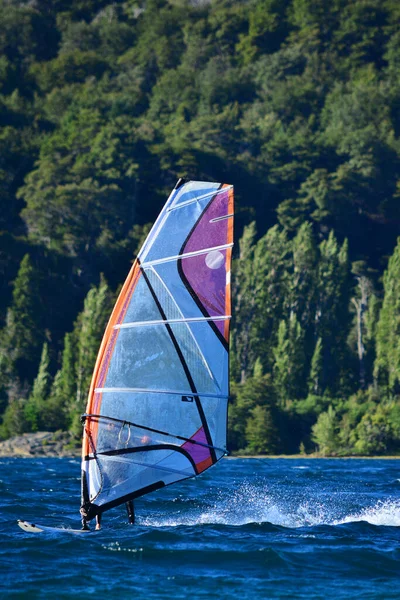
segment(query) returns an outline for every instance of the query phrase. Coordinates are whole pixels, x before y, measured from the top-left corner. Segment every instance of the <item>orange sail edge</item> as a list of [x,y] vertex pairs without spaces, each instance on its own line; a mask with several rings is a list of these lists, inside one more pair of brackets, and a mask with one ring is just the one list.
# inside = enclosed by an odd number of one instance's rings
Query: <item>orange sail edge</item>
[[[97,357],[90,385],[86,409],[86,414],[99,414],[101,402],[101,393],[95,401],[95,391],[99,378],[99,373],[104,373],[103,378],[105,378],[119,331],[114,330],[114,326],[122,321],[125,315],[131,297],[141,274],[139,262],[136,258],[124,283],[112,312],[104,333]],[[82,458],[89,455],[90,449],[88,430],[85,426],[82,448]],[[94,440],[97,438],[98,423],[96,421],[91,428],[91,435]],[[112,337],[113,331],[117,334]]]
[[211,456],[196,464],[196,467],[199,475],[201,473],[210,467],[214,464],[215,464],[212,460]]

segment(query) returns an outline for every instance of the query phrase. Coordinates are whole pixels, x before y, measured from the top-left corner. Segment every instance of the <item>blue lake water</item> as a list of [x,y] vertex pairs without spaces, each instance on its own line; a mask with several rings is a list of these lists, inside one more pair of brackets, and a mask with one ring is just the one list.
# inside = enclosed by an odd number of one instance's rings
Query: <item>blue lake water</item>
[[270,598],[400,598],[400,460],[270,459],[225,459],[198,478],[174,485],[137,500],[136,505],[137,525],[128,526],[124,506],[104,514],[102,531],[88,534],[58,533],[27,534],[15,524],[18,518],[52,526],[79,527],[80,462],[76,459],[4,459],[0,460],[0,598],[49,599],[86,597],[100,599],[146,598],[150,599],[217,598],[263,599]]

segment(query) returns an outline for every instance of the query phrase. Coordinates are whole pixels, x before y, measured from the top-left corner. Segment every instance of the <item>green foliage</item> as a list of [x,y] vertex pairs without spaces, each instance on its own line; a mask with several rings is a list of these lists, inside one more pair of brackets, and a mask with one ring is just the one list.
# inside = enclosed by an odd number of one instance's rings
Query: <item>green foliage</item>
[[321,385],[323,370],[323,356],[324,356],[322,343],[322,339],[319,337],[317,340],[312,358],[310,367],[309,382],[309,392],[317,395],[321,393]]
[[25,420],[25,400],[22,398],[15,398],[11,400],[3,414],[2,423],[0,426],[0,439],[7,439],[10,437],[28,432],[30,429],[27,422]]
[[46,429],[47,425],[46,412],[46,402],[50,387],[50,375],[49,371],[50,361],[48,344],[44,343],[41,358],[39,366],[38,374],[33,383],[32,391],[28,400],[24,408],[24,416],[28,426],[31,431],[36,431]]
[[[117,1],[99,0],[40,0],[18,3],[0,0],[0,412],[3,416],[2,437],[41,426],[44,412],[48,427],[80,429],[77,419],[83,409],[94,361],[113,295],[175,181],[180,176],[235,184],[236,236],[241,239],[233,264],[232,387],[234,395],[229,432],[231,449],[252,452],[313,451],[316,442],[326,454],[398,452],[399,334],[398,247],[393,254],[398,234],[400,145],[399,8],[395,0],[251,0],[247,2],[188,2],[184,0]],[[50,391],[43,385],[55,372]],[[98,278],[103,272],[113,292]],[[48,343],[48,357],[39,354]]]
[[304,379],[303,374],[305,361],[304,354],[304,333],[294,313],[292,313],[288,323],[281,321],[279,327],[277,335],[277,346],[273,348],[274,362],[273,373],[274,371],[274,385],[276,389],[276,393],[282,406],[290,399],[302,397],[303,393],[302,384]]
[[42,309],[39,296],[39,275],[27,253],[22,260],[14,285],[12,303],[8,310],[4,329],[0,333],[0,360],[1,384],[8,388],[10,396],[14,398],[20,394],[23,386],[31,383],[36,372],[40,356],[40,352],[44,339],[44,332],[41,326]]
[[250,64],[263,52],[269,53],[277,50],[287,34],[287,27],[285,17],[285,13],[288,3],[276,0],[261,0],[255,2],[249,14],[249,22],[248,33],[240,36],[240,41],[237,46],[237,50],[241,61],[245,64]]
[[390,449],[390,443],[392,435],[391,428],[391,424],[388,419],[388,415],[384,408],[378,406],[373,415],[365,414],[358,425],[356,430],[357,440],[355,444],[355,449],[357,453],[366,455],[373,454],[383,454]]
[[400,383],[400,346],[399,342],[400,326],[400,238],[392,256],[389,261],[387,270],[384,275],[384,288],[385,294],[377,326],[376,339],[376,352],[375,373],[390,389],[398,392]]
[[38,11],[34,7],[21,3],[12,3],[2,0],[0,4],[0,54],[2,58],[2,65],[0,83],[0,91],[7,94],[18,88],[24,93],[32,93],[32,83],[29,77],[27,67],[35,60],[47,60],[55,52],[59,34],[54,26],[54,20],[44,12]]
[[250,412],[250,415],[247,421],[245,430],[247,443],[246,451],[251,454],[272,454],[277,452],[277,430],[271,411],[265,406],[256,405]]
[[[75,365],[76,393],[74,397],[70,396],[68,403],[68,414],[73,432],[77,434],[81,434],[80,416],[85,410],[92,375],[104,330],[112,309],[114,297],[103,277],[99,285],[91,289],[86,296],[83,309],[76,322],[74,330],[74,336],[76,340],[76,361]],[[72,349],[66,346],[63,353],[69,352],[65,357],[65,365],[63,393],[70,394],[74,388],[72,380]]]
[[54,378],[48,401],[48,405],[52,406],[52,413],[57,416],[57,420],[58,428],[64,428],[71,423],[70,407],[75,403],[77,392],[77,378],[76,374],[77,358],[77,352],[75,340],[76,336],[70,333],[66,333],[64,340],[64,347],[62,355],[62,363]]
[[[257,361],[254,376],[246,379],[245,383],[233,386],[232,393],[235,399],[229,410],[229,425],[228,430],[229,448],[249,452],[273,452],[278,450],[281,444],[279,430],[279,414],[276,404],[275,392],[268,375],[262,375],[261,362]],[[261,424],[257,421],[261,417]],[[248,443],[251,439],[250,446]]]
[[312,439],[317,444],[319,452],[324,456],[335,454],[338,446],[338,421],[334,409],[330,405],[328,410],[320,414],[316,423],[312,428]]

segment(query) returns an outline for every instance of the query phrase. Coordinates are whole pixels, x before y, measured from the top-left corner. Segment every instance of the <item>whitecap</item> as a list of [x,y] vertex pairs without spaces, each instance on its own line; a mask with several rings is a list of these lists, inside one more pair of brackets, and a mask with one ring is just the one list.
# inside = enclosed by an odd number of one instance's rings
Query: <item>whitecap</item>
[[333,524],[337,525],[341,524],[364,521],[377,526],[400,526],[400,500],[387,500],[385,501],[380,501],[373,507],[367,508],[358,513],[349,515],[341,520],[334,521]]

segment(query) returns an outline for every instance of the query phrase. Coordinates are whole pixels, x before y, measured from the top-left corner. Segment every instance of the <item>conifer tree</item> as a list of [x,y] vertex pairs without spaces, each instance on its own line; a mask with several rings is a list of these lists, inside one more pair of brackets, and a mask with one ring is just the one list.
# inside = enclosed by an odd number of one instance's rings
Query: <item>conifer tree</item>
[[44,331],[42,325],[42,309],[39,292],[39,276],[27,253],[22,260],[14,285],[12,303],[7,312],[6,325],[0,334],[0,367],[2,374],[2,378],[6,383],[9,400],[19,396],[25,387],[31,383],[37,371],[40,356],[40,352],[44,339]]
[[316,424],[312,427],[312,439],[317,445],[322,455],[330,455],[336,452],[338,445],[338,421],[335,410],[330,405],[327,411],[320,414]]
[[318,261],[318,252],[313,233],[311,223],[305,222],[300,227],[292,242],[293,262],[293,273],[290,284],[290,311],[294,312],[304,332],[304,345],[305,359],[309,361],[312,355],[315,342],[314,331],[315,315],[316,309]]
[[243,383],[246,377],[250,375],[257,357],[261,360],[263,367],[267,372],[273,365],[272,343],[275,339],[280,321],[288,312],[288,294],[289,268],[291,263],[290,248],[286,234],[277,226],[273,227],[254,245],[255,231],[254,223],[246,231],[241,241],[241,254],[235,270],[236,287],[234,295],[237,299],[234,311],[236,315],[233,331],[235,364],[240,365],[240,379]]
[[84,307],[77,320],[75,327],[75,333],[77,341],[76,384],[76,395],[71,407],[71,417],[73,430],[78,433],[80,430],[78,423],[79,417],[84,411],[93,371],[104,329],[111,312],[113,297],[106,282],[102,276],[99,287],[93,287],[88,293],[84,303]]
[[64,341],[64,348],[62,356],[62,363],[61,367],[57,372],[54,378],[48,403],[52,414],[56,420],[60,428],[64,428],[71,424],[69,411],[71,406],[75,403],[77,387],[76,378],[76,345],[74,341],[75,336],[71,333],[66,333]]
[[321,338],[323,355],[322,360],[323,366],[320,381],[321,389],[328,388],[333,391],[337,389],[343,379],[343,375],[347,364],[347,340],[350,323],[349,302],[349,294],[350,290],[349,281],[348,248],[347,240],[340,248],[332,230],[328,238],[320,244],[320,257],[318,269],[317,294],[314,335],[316,339]]
[[263,415],[268,412],[268,418],[271,425],[268,429],[268,437],[270,446],[276,448],[280,447],[280,434],[276,422],[277,412],[275,391],[269,374],[263,374],[262,368],[260,360],[256,360],[253,374],[247,378],[243,384],[233,383],[232,390],[234,401],[228,413],[229,424],[228,431],[228,439],[229,447],[234,450],[248,451],[247,424],[250,418],[253,428],[255,416],[261,412],[259,411],[255,415],[251,412],[257,407],[261,407],[266,410],[262,412]]
[[309,393],[311,394],[320,395],[322,391],[321,386],[321,380],[323,369],[323,353],[322,342],[321,338],[318,338],[315,347],[311,362],[309,377]]
[[279,450],[278,439],[278,431],[273,416],[269,407],[257,405],[250,411],[250,415],[246,424],[246,437],[247,443],[246,452],[250,454],[271,454],[275,453]]
[[253,359],[255,359],[251,346],[254,334],[253,327],[253,321],[256,309],[256,298],[252,290],[254,290],[254,284],[255,274],[253,269],[254,255],[254,248],[256,232],[255,222],[253,222],[244,228],[243,235],[239,242],[239,247],[240,251],[239,258],[234,261],[233,266],[233,292],[234,304],[232,330],[232,372],[235,379],[244,382]]
[[284,407],[286,401],[300,398],[305,395],[304,382],[305,363],[304,356],[304,335],[300,324],[297,320],[296,316],[293,312],[287,324],[283,319],[280,323],[277,336],[278,338],[277,345],[273,348],[274,362],[273,368],[274,384],[277,396],[280,400],[280,405]]
[[37,431],[40,429],[44,429],[47,427],[46,418],[46,401],[50,390],[51,378],[49,371],[50,360],[49,355],[49,348],[47,343],[44,343],[37,377],[35,378],[30,396],[24,408],[25,419],[30,426],[31,431]]
[[374,370],[375,376],[379,378],[382,382],[388,385],[391,390],[396,391],[400,390],[400,346],[399,342],[400,336],[400,237],[398,243],[389,261],[387,269],[384,275],[384,298],[377,326],[376,341],[376,358]]

